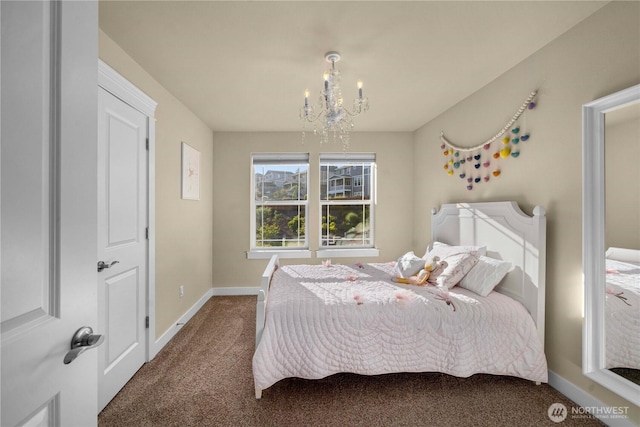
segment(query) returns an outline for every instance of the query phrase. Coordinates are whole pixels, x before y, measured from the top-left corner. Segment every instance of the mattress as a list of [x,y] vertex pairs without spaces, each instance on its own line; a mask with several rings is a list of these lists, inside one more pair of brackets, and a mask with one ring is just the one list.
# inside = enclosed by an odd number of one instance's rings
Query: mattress
[[341,372],[371,375],[400,372],[440,372],[460,377],[466,377],[479,373],[514,376],[538,382],[547,382],[547,366],[542,344],[531,316],[519,302],[497,292],[482,297],[468,290],[456,287],[447,292],[433,286],[401,285],[390,280],[396,262],[346,265],[289,265],[278,268],[273,275],[266,307],[265,328],[252,360],[256,391],[265,389],[282,379],[291,377],[318,379]]
[[640,369],[640,266],[622,261],[607,259],[605,320],[606,350],[606,368],[615,368],[622,367]]

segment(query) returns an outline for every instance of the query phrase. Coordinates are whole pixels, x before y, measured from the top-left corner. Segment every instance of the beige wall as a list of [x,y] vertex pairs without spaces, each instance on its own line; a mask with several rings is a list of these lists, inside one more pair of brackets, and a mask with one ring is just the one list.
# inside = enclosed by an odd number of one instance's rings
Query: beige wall
[[[306,152],[310,154],[310,202],[308,225],[318,224],[319,206],[314,200],[313,191],[317,194],[319,170],[318,161],[320,150],[327,152],[342,152],[342,146],[331,143],[322,145],[309,133],[303,146],[301,140],[301,132],[283,133],[214,133],[214,177],[213,194],[216,201],[213,214],[214,228],[214,287],[229,287],[258,286],[260,276],[269,260],[248,260],[246,254],[250,246],[250,224],[251,152]],[[376,152],[378,187],[378,196],[375,208],[375,231],[376,245],[380,251],[380,260],[394,259],[411,248],[413,236],[412,223],[414,191],[412,170],[413,134],[407,133],[354,133],[351,137],[349,152]],[[315,258],[299,261],[287,259],[287,263],[303,262],[312,263],[320,262]],[[317,249],[317,239],[310,242],[311,249]],[[353,262],[353,259],[339,259],[341,263]],[[366,261],[375,261],[374,257]]]
[[[414,177],[416,189],[425,188],[414,204],[415,250],[426,245],[429,227],[428,209],[446,202],[492,200],[515,200],[531,215],[534,205],[542,205],[547,211],[548,223],[546,321],[546,351],[549,369],[606,403],[618,406],[630,406],[628,402],[582,376],[582,322],[583,300],[581,253],[582,249],[581,109],[582,104],[640,82],[640,2],[615,2],[608,5],[470,97],[419,129],[415,135]],[[526,125],[531,132],[531,139],[523,144],[520,157],[503,162],[501,176],[471,191],[467,190],[459,178],[449,177],[443,170],[443,157],[440,147],[439,135],[442,130],[451,140],[473,144],[482,142],[499,131],[510,118],[531,91],[537,88],[539,92],[536,108],[526,115]],[[640,419],[638,407],[631,406],[635,422]]]
[[[158,103],[156,114],[156,177],[155,181],[156,189],[156,338],[160,336],[170,328],[175,327],[175,322],[211,288],[213,283],[211,261],[213,252],[212,243],[212,173],[213,157],[212,132],[208,127],[156,81],[106,35],[100,30],[99,37],[99,57]],[[181,200],[181,142],[185,142],[201,152],[200,201]],[[185,296],[179,299],[178,288],[181,284],[185,286]]]

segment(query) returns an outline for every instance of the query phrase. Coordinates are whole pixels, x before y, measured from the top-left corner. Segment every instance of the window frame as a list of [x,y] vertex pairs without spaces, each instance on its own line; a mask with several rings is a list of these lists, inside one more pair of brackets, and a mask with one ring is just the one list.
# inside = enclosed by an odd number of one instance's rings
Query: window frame
[[[309,245],[309,233],[310,229],[308,218],[310,210],[309,199],[310,170],[309,153],[251,153],[251,192],[250,196],[251,200],[250,229],[250,249],[247,253],[247,259],[266,259],[277,253],[282,258],[311,258],[311,253]],[[290,248],[280,247],[267,247],[257,246],[257,218],[256,220],[257,209],[262,206],[290,206],[297,205],[298,209],[303,208],[305,213],[304,245]],[[302,165],[306,166],[306,197],[295,200],[281,200],[259,201],[256,198],[256,167],[261,165],[280,165],[285,166],[298,165]]]
[[[318,200],[319,205],[318,231],[318,248],[316,253],[319,258],[333,257],[378,256],[379,252],[375,245],[375,216],[376,194],[376,172],[377,166],[375,153],[343,153],[320,153],[319,160],[318,187],[319,191]],[[343,206],[346,205],[355,205],[368,206],[369,212],[369,236],[370,244],[363,245],[345,246],[336,247],[322,246],[323,239],[322,218],[326,206]],[[325,166],[333,164],[347,164],[350,171],[355,163],[361,163],[354,166],[363,166],[363,173],[356,178],[361,178],[360,195],[364,194],[364,189],[367,185],[367,179],[364,173],[367,163],[369,167],[368,185],[369,189],[369,198],[358,200],[328,200],[330,177],[326,176],[326,182],[325,199],[322,198],[323,172]],[[346,174],[346,170],[341,170],[336,176],[349,176],[353,188],[356,176]]]

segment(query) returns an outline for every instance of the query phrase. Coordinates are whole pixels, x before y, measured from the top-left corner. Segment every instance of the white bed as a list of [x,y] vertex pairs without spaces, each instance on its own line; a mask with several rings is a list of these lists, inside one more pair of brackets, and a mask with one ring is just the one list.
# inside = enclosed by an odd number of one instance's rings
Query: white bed
[[640,251],[628,249],[611,247],[606,251],[606,293],[605,316],[606,355],[606,368],[625,368],[640,369]]
[[513,267],[495,290],[485,297],[456,285],[446,294],[434,286],[424,287],[394,283],[391,279],[394,262],[346,265],[295,265],[279,267],[278,257],[272,258],[264,272],[258,297],[256,324],[256,349],[253,360],[253,368],[256,398],[260,398],[263,390],[287,377],[315,379],[342,372],[370,375],[398,372],[441,372],[465,378],[476,373],[517,376],[536,382],[547,382],[547,367],[543,349],[544,331],[546,224],[544,209],[536,206],[533,217],[524,214],[515,202],[446,204],[431,213],[431,240],[457,246],[486,246],[486,256],[511,262]]

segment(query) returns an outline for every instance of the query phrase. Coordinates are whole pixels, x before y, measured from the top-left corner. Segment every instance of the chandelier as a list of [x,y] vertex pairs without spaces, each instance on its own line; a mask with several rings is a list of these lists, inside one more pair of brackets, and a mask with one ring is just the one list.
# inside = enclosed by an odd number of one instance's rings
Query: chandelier
[[[340,86],[340,73],[335,67],[335,63],[341,59],[340,53],[334,51],[326,53],[325,58],[331,65],[330,69],[323,74],[324,85],[316,107],[311,106],[309,102],[310,93],[308,88],[305,92],[304,106],[300,109],[300,118],[305,122],[314,123],[314,134],[320,136],[321,144],[329,141],[331,135],[334,142],[341,141],[345,150],[349,143],[349,133],[354,126],[352,118],[368,110],[369,106],[368,98],[363,97],[362,80],[357,81],[358,97],[354,101],[351,109],[345,107]],[[305,134],[303,127],[303,143]]]

